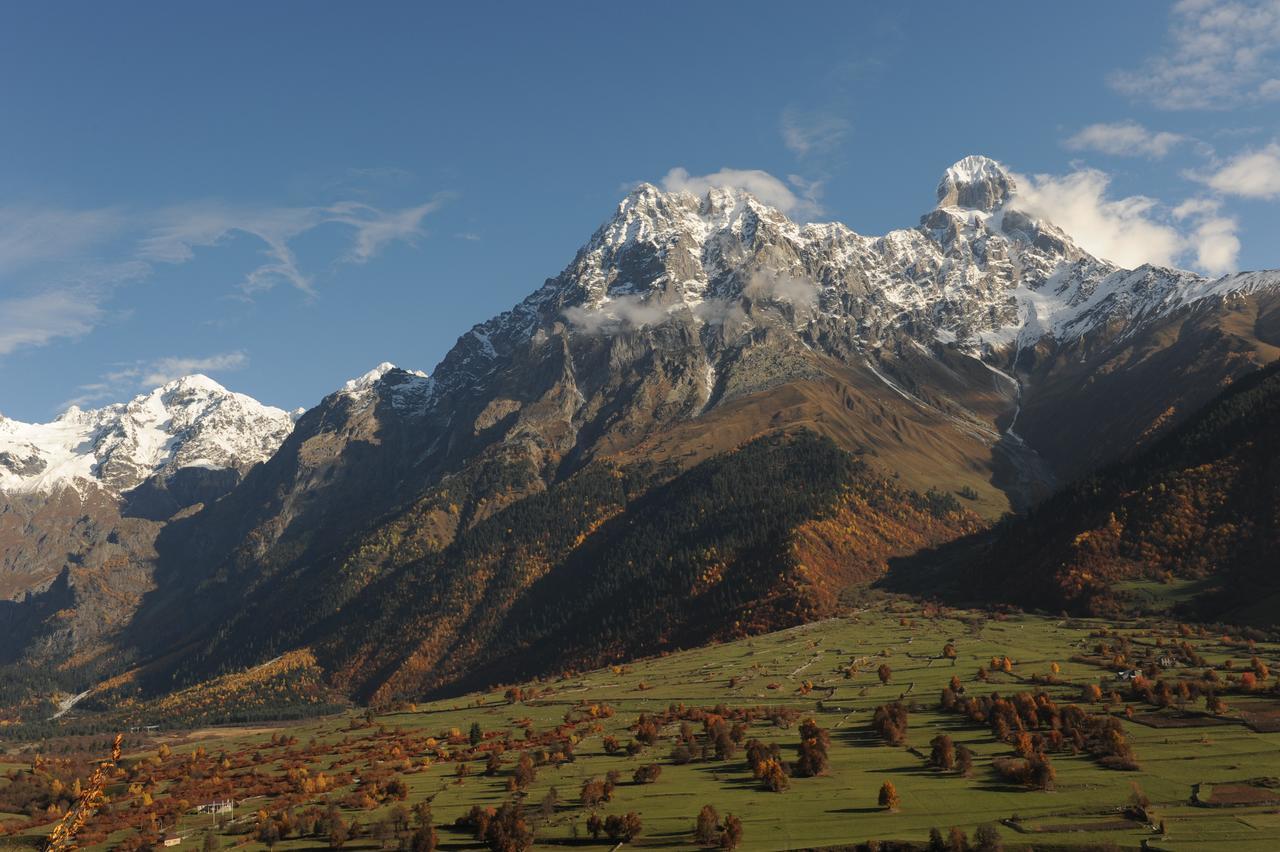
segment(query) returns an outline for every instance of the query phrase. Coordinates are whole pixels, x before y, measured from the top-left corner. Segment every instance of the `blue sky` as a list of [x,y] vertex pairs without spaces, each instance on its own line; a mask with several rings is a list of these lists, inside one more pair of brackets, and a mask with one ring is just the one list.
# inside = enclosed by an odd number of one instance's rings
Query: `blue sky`
[[1089,249],[1127,265],[1149,259],[1212,272],[1280,265],[1280,0],[1192,0],[1180,4],[865,3],[458,4],[228,3],[8,3],[0,11],[0,409],[18,419],[47,420],[73,399],[89,406],[124,399],[168,377],[197,369],[273,405],[304,406],[383,360],[429,371],[465,329],[507,307],[560,271],[633,183],[751,182],[798,218],[841,221],[868,235],[916,224],[944,168],[969,152],[991,155],[1023,177],[1027,202],[1072,231]]

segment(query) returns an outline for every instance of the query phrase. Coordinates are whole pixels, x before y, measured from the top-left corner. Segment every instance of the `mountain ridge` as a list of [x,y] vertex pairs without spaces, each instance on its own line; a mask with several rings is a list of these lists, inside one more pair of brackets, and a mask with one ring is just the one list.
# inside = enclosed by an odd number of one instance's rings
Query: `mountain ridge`
[[[892,534],[893,544],[935,542],[936,524],[908,507],[937,500],[991,520],[1034,504],[1059,485],[1157,439],[1224,386],[1280,355],[1280,274],[1261,271],[1216,279],[1149,266],[1129,271],[1089,255],[1057,227],[1018,211],[1013,176],[993,161],[977,157],[957,164],[939,183],[939,204],[917,226],[869,239],[836,223],[799,225],[743,191],[715,188],[699,196],[643,185],[628,195],[560,273],[509,310],[463,333],[429,376],[383,365],[340,388],[302,415],[276,452],[223,494],[173,515],[131,565],[141,590],[133,611],[118,610],[93,651],[67,631],[16,640],[41,654],[76,658],[82,678],[115,673],[123,660],[149,665],[148,688],[161,690],[269,658],[334,629],[351,642],[323,649],[331,677],[366,696],[451,686],[420,668],[443,646],[486,648],[489,620],[453,621],[443,592],[411,581],[420,572],[466,585],[460,548],[498,518],[527,516],[552,496],[595,499],[569,486],[588,473],[660,465],[667,473],[643,482],[711,482],[702,475],[760,443],[801,431],[818,436],[892,486],[881,499],[887,513],[915,519]],[[380,621],[386,588],[418,618],[430,613],[459,632],[427,641],[425,657],[379,657],[377,683],[351,674],[349,662]],[[531,529],[528,544],[552,587],[577,574],[582,543],[547,550],[548,530]],[[854,554],[866,530],[817,518],[791,528],[798,537],[823,529],[821,552]],[[477,561],[503,580],[491,594],[525,594],[527,588],[494,544]],[[622,524],[644,505],[639,495],[609,499]],[[71,612],[96,607],[71,581]],[[752,586],[761,597],[740,606],[765,606],[771,586]]]

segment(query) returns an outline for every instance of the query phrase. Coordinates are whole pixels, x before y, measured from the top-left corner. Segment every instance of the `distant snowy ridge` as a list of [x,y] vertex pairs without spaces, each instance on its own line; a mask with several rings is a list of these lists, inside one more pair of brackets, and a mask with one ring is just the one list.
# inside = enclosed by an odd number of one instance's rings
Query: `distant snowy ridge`
[[119,494],[158,474],[168,475],[184,467],[246,468],[271,456],[292,430],[294,417],[289,413],[263,404],[246,395],[232,392],[204,375],[193,375],[175,380],[132,400],[92,410],[71,407],[51,423],[27,424],[0,416],[0,492],[48,492],[67,486],[98,485]]

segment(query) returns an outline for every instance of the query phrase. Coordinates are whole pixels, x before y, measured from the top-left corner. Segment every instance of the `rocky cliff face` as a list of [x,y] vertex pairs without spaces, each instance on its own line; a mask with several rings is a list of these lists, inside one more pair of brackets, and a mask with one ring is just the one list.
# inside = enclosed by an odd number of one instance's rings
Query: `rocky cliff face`
[[[911,491],[963,493],[971,508],[988,517],[1030,504],[1062,481],[1160,435],[1233,378],[1280,354],[1280,274],[1252,272],[1211,281],[1187,272],[1153,267],[1126,270],[1088,254],[1055,226],[1022,213],[1013,177],[989,158],[969,157],[949,169],[938,186],[938,204],[915,227],[868,238],[835,223],[799,225],[740,190],[715,189],[700,197],[643,185],[627,196],[564,270],[517,306],[465,333],[429,377],[383,365],[328,397],[303,417],[276,453],[222,499],[168,525],[157,542],[157,582],[124,641],[144,659],[181,644],[200,649],[161,677],[195,678],[226,662],[245,663],[373,617],[376,589],[444,554],[465,534],[598,466],[664,465],[665,480],[763,436],[802,429],[817,433]],[[14,452],[12,465],[34,470],[30,454]],[[195,595],[203,602],[197,615],[179,605]]]

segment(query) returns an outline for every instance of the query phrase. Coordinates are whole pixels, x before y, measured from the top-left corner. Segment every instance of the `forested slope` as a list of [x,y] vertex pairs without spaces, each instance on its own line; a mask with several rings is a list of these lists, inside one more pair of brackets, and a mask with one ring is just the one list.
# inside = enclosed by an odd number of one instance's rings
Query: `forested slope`
[[1280,365],[1273,365],[1241,379],[1170,434],[1130,460],[1079,481],[1031,511],[1026,517],[1003,523],[988,546],[961,571],[969,593],[1030,605],[1106,613],[1125,607],[1125,580],[1193,581],[1194,612],[1202,617],[1251,620],[1266,614],[1257,609],[1280,590],[1276,555],[1280,546]]
[[[368,584],[352,598],[296,634],[295,643],[312,647],[337,686],[360,699],[383,700],[585,666],[796,624],[831,612],[839,591],[852,581],[879,577],[889,558],[978,529],[982,521],[954,498],[937,492],[923,495],[903,489],[827,439],[802,431],[760,439],[680,473],[674,466],[594,464],[549,489],[516,502],[464,531],[450,544]],[[267,597],[279,611],[258,606],[187,654],[177,674],[180,682],[210,675],[203,662],[235,659],[236,647],[262,648],[279,637],[281,624],[306,624],[306,598],[291,601],[284,595]]]

